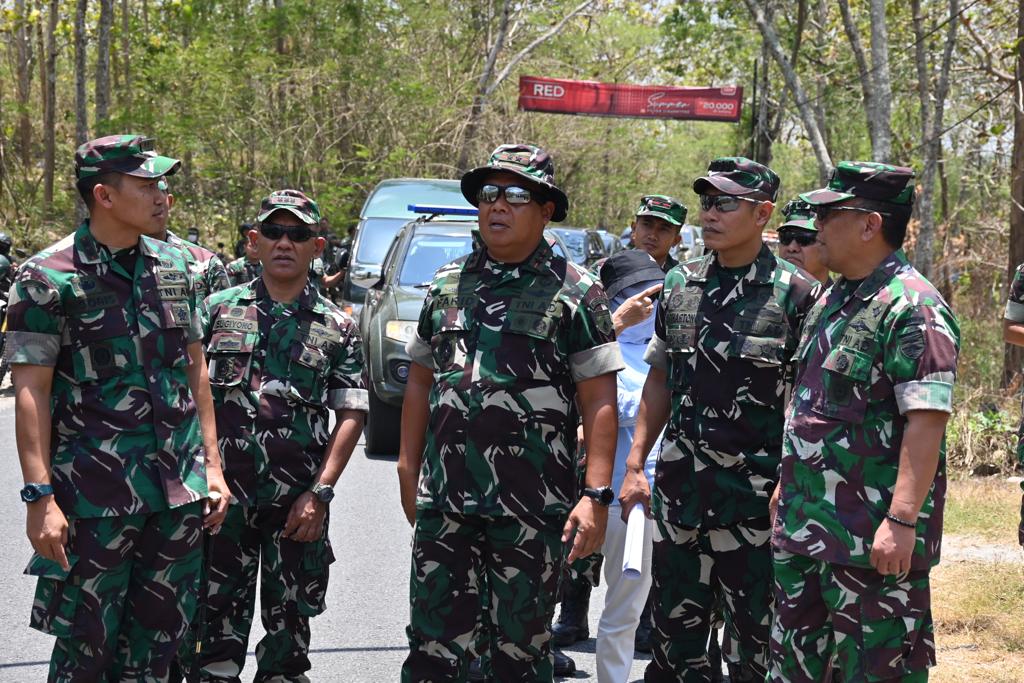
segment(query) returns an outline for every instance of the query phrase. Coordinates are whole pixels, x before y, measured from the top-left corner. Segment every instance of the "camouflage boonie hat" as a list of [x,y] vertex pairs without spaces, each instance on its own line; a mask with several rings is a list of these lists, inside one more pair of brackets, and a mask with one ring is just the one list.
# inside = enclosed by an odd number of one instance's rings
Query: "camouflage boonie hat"
[[799,199],[789,201],[782,210],[785,217],[785,222],[780,225],[778,230],[781,231],[785,228],[794,228],[808,231],[817,232],[818,228],[815,224],[815,215],[811,206],[806,202]]
[[559,222],[565,219],[568,211],[568,199],[564,192],[556,186],[554,176],[555,170],[552,158],[541,148],[533,145],[517,144],[505,144],[496,148],[491,154],[487,165],[473,169],[462,176],[461,189],[464,196],[473,206],[478,206],[477,193],[487,175],[494,172],[504,171],[512,173],[543,187],[547,192],[548,198],[555,203],[555,210],[551,221]]
[[262,200],[260,212],[256,219],[261,223],[277,210],[284,210],[291,213],[306,225],[320,224],[321,216],[317,203],[299,190],[287,189],[273,192]]
[[812,205],[827,205],[855,197],[885,202],[896,205],[912,206],[914,199],[914,172],[912,168],[872,162],[848,161],[841,161],[832,172],[827,187],[799,195],[801,199]]
[[713,160],[709,165],[707,175],[696,179],[693,184],[693,192],[704,195],[711,186],[726,194],[736,196],[754,195],[750,197],[775,202],[780,184],[780,180],[777,174],[766,166],[745,157],[721,157]]
[[180,168],[181,162],[175,159],[158,155],[153,150],[153,139],[144,136],[133,134],[107,136],[88,141],[77,148],[75,155],[75,173],[78,180],[96,176],[104,173],[115,172],[145,178],[155,178],[173,174]]
[[680,226],[684,224],[688,209],[679,201],[671,197],[663,195],[649,195],[642,197],[640,205],[634,216],[653,216],[664,220],[675,226]]

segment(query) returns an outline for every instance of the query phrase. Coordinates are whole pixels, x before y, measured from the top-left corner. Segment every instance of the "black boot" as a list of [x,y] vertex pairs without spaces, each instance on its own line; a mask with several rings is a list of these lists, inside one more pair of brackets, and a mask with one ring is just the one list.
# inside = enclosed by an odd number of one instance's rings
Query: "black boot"
[[552,635],[551,642],[553,646],[564,647],[589,638],[588,618],[589,600],[592,588],[588,581],[566,581],[563,585],[563,592],[559,617],[558,621],[553,624],[551,631]]
[[765,678],[765,674],[758,675],[749,665],[739,665],[727,664],[727,668],[729,673],[729,679],[730,683],[762,683]]
[[707,655],[711,668],[711,683],[723,683],[724,679],[722,671],[722,665],[723,661],[721,649],[718,640],[718,630],[713,628],[711,631],[707,651]]
[[652,653],[652,633],[653,625],[652,604],[651,595],[649,594],[640,618],[635,634],[634,648],[636,652],[648,653]]
[[554,664],[554,675],[557,677],[565,677],[574,675],[576,671],[576,666],[573,659],[559,650],[553,650]]

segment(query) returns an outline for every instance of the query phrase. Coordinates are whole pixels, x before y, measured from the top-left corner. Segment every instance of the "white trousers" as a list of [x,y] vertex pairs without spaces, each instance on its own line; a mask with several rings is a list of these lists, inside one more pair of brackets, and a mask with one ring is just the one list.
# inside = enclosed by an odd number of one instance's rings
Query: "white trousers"
[[604,558],[603,572],[606,586],[605,602],[598,628],[596,647],[598,683],[627,683],[633,662],[635,633],[652,584],[651,564],[654,522],[649,519],[645,520],[643,563],[641,577],[635,580],[626,578],[621,574],[627,525],[620,517],[621,507],[615,506],[610,508],[605,539],[602,551]]

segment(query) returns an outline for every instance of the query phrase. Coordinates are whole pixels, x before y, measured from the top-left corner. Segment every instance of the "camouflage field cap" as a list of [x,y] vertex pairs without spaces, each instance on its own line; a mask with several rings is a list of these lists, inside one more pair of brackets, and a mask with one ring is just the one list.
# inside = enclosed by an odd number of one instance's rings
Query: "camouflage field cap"
[[260,212],[256,219],[261,222],[265,220],[277,210],[284,210],[291,213],[306,225],[320,224],[321,216],[317,203],[299,190],[286,189],[273,192],[262,200]]
[[558,222],[564,220],[568,211],[568,199],[564,192],[556,186],[554,175],[554,162],[550,155],[540,147],[523,144],[505,144],[496,148],[491,154],[487,165],[473,169],[462,176],[461,189],[464,196],[472,205],[478,206],[477,193],[485,178],[488,174],[499,171],[505,171],[515,174],[544,188],[550,200],[555,203],[555,210],[551,220]]
[[648,195],[642,197],[640,205],[636,212],[635,216],[653,216],[664,220],[675,226],[682,226],[686,220],[687,209],[681,202],[671,197],[663,195]]
[[721,157],[713,160],[709,165],[707,175],[696,179],[693,184],[693,191],[698,194],[705,194],[709,188],[713,187],[725,194],[737,196],[751,196],[751,198],[775,202],[780,184],[780,180],[777,174],[766,166],[745,157]]
[[779,231],[785,228],[795,228],[808,231],[817,232],[818,228],[815,224],[815,215],[812,210],[811,205],[806,202],[799,199],[795,199],[787,203],[783,209],[783,213],[786,221],[779,226]]
[[799,195],[801,199],[812,205],[827,205],[855,197],[885,202],[896,205],[912,206],[914,199],[914,172],[912,168],[872,162],[852,161],[841,161],[832,172],[827,187]]
[[76,178],[80,180],[109,172],[115,172],[139,177],[154,178],[173,174],[180,168],[181,162],[175,159],[158,155],[153,149],[153,139],[135,134],[124,134],[107,136],[88,141],[77,148],[75,155],[75,166]]

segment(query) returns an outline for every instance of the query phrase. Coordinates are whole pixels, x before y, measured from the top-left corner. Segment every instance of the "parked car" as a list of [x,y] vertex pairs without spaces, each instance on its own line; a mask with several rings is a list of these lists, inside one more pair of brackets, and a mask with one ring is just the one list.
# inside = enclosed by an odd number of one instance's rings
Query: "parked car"
[[548,229],[559,236],[568,248],[573,262],[585,268],[591,268],[595,263],[608,255],[604,242],[597,230],[566,227],[553,227]]
[[[383,261],[382,275],[367,291],[359,318],[367,375],[369,406],[365,430],[367,453],[392,454],[397,452],[399,446],[401,409],[409,373],[410,359],[404,347],[414,334],[427,290],[437,270],[443,266],[464,256],[472,250],[472,230],[477,225],[475,221],[457,220],[437,215],[425,215],[416,220],[408,222],[401,227]],[[544,234],[557,253],[567,259],[571,258],[564,243],[547,229]]]
[[605,251],[607,256],[611,256],[625,249],[619,236],[612,233],[606,230],[600,229],[596,231],[601,238],[605,246]]
[[699,226],[690,224],[684,224],[680,231],[681,240],[679,244],[673,248],[673,257],[680,261],[684,261],[704,255],[705,251],[704,243],[702,237],[702,231]]
[[377,184],[364,203],[353,239],[349,264],[341,293],[342,307],[357,317],[364,300],[367,289],[380,278],[384,258],[398,231],[418,215],[407,207],[412,204],[419,204],[474,209],[462,196],[459,180],[412,178],[397,178],[384,180]]

